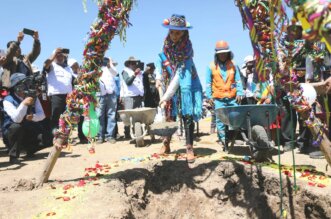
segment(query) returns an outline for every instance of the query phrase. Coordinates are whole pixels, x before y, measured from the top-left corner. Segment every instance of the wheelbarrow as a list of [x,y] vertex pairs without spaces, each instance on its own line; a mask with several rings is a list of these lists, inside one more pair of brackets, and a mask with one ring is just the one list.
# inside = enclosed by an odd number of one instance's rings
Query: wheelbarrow
[[[240,132],[244,140],[250,147],[253,158],[258,161],[262,161],[271,158],[269,152],[273,147],[273,143],[271,140],[270,126],[276,119],[278,113],[278,109],[277,105],[273,104],[268,104],[264,105],[250,105],[232,106],[228,107],[220,108],[215,111],[216,115],[222,122],[235,130],[235,134],[232,140],[231,147],[233,147],[236,136],[238,132]],[[228,140],[226,140],[225,145],[225,150],[228,150]],[[243,130],[247,130],[247,137]]]
[[156,108],[142,107],[144,108],[140,108],[125,110],[120,110],[118,111],[119,115],[125,126],[130,126],[130,135],[132,139],[136,141],[136,146],[139,147],[143,147],[144,145],[144,137],[149,134],[149,127],[154,121],[155,116],[157,112]]

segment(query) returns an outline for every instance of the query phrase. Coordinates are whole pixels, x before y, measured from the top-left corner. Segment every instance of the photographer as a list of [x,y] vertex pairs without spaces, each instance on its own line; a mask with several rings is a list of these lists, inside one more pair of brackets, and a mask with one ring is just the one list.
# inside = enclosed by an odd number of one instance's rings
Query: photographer
[[51,57],[44,62],[44,71],[46,72],[47,76],[48,95],[51,101],[51,127],[53,131],[58,128],[58,121],[61,114],[65,111],[66,105],[66,100],[67,94],[72,91],[72,77],[73,73],[71,68],[66,63],[66,57],[70,51],[67,49],[57,48],[53,53]]
[[24,81],[27,77],[21,73],[14,73],[10,78],[11,87],[10,88],[10,95],[6,96],[3,103],[4,107],[4,118],[2,128],[5,143],[9,150],[10,162],[13,163],[19,163],[18,159],[20,154],[20,150],[24,148],[27,152],[27,155],[30,156],[43,147],[45,143],[42,128],[38,122],[44,119],[45,115],[38,98],[27,96],[26,90],[26,85]]
[[24,34],[23,32],[19,32],[17,39],[17,41],[11,41],[7,43],[7,48],[8,48],[6,57],[6,61],[4,65],[3,66],[4,71],[1,78],[2,84],[3,87],[9,88],[10,86],[10,77],[13,73],[18,72],[22,73],[27,76],[31,75],[33,73],[32,70],[31,64],[36,60],[40,53],[41,49],[39,38],[39,35],[37,31],[32,31],[32,33],[28,33],[34,38],[34,42],[32,51],[27,55],[22,55],[20,45],[24,38]]
[[[124,63],[125,67],[122,73],[123,82],[121,88],[122,89],[121,94],[122,100],[124,104],[124,108],[125,110],[138,108],[142,106],[142,104],[144,93],[143,79],[142,68],[141,63],[143,66],[143,63],[133,57],[129,57],[129,59]],[[125,138],[130,138],[130,131],[129,126],[125,126]]]

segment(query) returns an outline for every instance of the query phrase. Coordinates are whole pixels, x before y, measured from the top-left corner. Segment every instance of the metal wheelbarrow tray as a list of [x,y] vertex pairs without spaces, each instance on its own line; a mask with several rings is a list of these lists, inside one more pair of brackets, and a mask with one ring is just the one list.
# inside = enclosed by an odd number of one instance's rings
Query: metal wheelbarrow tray
[[[270,134],[270,125],[276,120],[278,112],[278,107],[274,104],[266,104],[262,105],[248,105],[232,106],[220,108],[215,111],[217,117],[226,125],[230,126],[237,131],[234,138],[239,130],[241,134],[246,143],[249,145],[253,156],[256,160],[261,161],[270,156],[267,152],[272,148],[272,144]],[[225,146],[225,150],[228,150],[228,142],[226,139]],[[243,130],[247,130],[248,138],[243,131]],[[234,140],[233,138],[231,146],[235,145],[234,144]]]
[[[150,124],[152,124],[156,115],[157,111],[156,108],[142,107],[144,108],[140,108],[125,110],[120,110],[118,111],[119,115],[125,126],[130,126],[131,130],[130,134],[132,139],[136,141],[136,147],[140,147],[144,146],[144,138],[148,133]],[[147,127],[143,126],[144,123]]]

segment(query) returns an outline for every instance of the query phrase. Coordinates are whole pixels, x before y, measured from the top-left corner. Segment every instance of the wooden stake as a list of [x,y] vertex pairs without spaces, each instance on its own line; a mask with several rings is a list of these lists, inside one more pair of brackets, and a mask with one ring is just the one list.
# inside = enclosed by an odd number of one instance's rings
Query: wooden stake
[[44,184],[43,183],[47,182],[50,175],[57,160],[61,152],[61,149],[59,149],[54,146],[53,147],[47,158],[46,163],[42,172],[37,183],[36,187],[40,187]]

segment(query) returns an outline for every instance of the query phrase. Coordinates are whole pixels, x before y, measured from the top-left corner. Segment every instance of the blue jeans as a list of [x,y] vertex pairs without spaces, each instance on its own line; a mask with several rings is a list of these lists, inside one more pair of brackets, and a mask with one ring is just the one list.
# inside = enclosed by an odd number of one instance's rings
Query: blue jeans
[[[236,106],[238,105],[235,98],[230,99],[226,98],[228,99],[214,99],[215,109],[216,110],[220,108],[222,108],[228,106]],[[223,143],[225,143],[226,134],[225,131],[225,126],[218,117],[216,114],[216,122],[217,128],[218,140],[219,140]]]
[[116,124],[116,118],[117,98],[115,92],[112,94],[108,94],[99,97],[99,119],[100,123],[99,138],[105,139],[110,138],[112,138],[113,134]]

